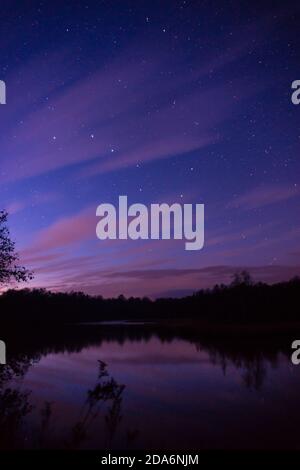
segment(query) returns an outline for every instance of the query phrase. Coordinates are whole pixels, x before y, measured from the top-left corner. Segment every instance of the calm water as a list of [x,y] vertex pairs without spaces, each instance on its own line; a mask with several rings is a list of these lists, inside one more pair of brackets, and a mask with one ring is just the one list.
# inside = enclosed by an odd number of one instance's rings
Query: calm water
[[122,332],[122,336],[116,330],[104,335],[99,330],[99,341],[96,337],[85,345],[56,347],[50,346],[46,351],[30,356],[22,372],[2,384],[0,416],[2,432],[9,430],[12,437],[1,446],[23,448],[49,448],[53,447],[80,448],[187,449],[226,448],[273,448],[284,447],[299,448],[299,424],[300,368],[291,364],[289,356],[273,345],[264,350],[231,348],[233,339],[220,347],[220,340],[202,341],[174,335],[164,338],[156,333],[138,334]]

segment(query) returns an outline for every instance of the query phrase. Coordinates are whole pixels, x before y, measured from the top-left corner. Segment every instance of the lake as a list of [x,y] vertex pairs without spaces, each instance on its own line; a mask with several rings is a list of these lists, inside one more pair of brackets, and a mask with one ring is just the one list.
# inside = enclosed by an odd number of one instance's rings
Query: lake
[[237,340],[236,335],[211,337],[187,330],[171,331],[143,325],[97,326],[77,326],[76,334],[70,333],[70,339],[64,341],[60,338],[29,348],[23,347],[22,354],[15,354],[11,371],[0,383],[1,448],[140,449],[183,450],[220,449],[299,448],[298,429],[299,418],[300,368],[291,363],[289,352],[290,338],[249,338]]

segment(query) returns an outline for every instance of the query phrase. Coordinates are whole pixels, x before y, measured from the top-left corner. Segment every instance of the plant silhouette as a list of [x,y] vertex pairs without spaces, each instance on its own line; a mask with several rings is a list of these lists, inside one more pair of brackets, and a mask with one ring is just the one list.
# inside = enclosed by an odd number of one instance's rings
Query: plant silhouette
[[7,226],[7,219],[8,215],[6,211],[0,211],[0,284],[7,283],[13,280],[19,282],[23,281],[24,282],[33,278],[33,274],[24,267],[19,265],[18,266],[19,256],[15,250],[15,243],[11,239],[9,230]]

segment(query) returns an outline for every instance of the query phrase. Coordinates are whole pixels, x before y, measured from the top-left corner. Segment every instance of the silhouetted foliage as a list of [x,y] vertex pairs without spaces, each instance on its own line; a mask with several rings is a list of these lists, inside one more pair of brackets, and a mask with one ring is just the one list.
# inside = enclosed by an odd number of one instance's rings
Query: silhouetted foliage
[[33,274],[24,267],[17,264],[19,259],[18,255],[15,251],[15,243],[11,239],[9,230],[7,226],[7,220],[8,214],[4,211],[0,211],[0,283],[7,283],[14,280],[18,282],[25,281],[32,279]]
[[[79,407],[80,413],[74,425],[68,430],[70,435],[59,439],[51,427],[51,421],[54,402],[45,401],[40,411],[41,424],[38,430],[32,429],[37,439],[37,448],[52,448],[79,449],[84,442],[89,436],[89,429],[95,420],[99,419],[101,411],[107,429],[102,442],[108,441],[106,445],[111,445],[114,436],[122,417],[121,411],[122,397],[125,386],[118,383],[108,374],[107,365],[99,359],[98,364],[99,371],[97,381],[92,389],[87,390],[87,395],[84,405]],[[25,418],[32,413],[37,406],[30,401],[31,390],[20,390],[16,380],[24,377],[40,353],[31,353],[32,357],[18,352],[15,358],[11,358],[10,362],[5,369],[0,369],[0,450],[6,449],[25,448],[28,440],[23,438]],[[108,405],[104,411],[100,408],[104,403]],[[47,341],[44,335],[43,340]]]
[[[105,299],[100,296],[90,296],[81,292],[61,293],[55,293],[42,289],[33,289],[9,290],[0,297],[0,308],[3,313],[2,320],[2,325],[9,323],[20,323],[31,325],[57,323],[61,324],[95,322],[114,320],[133,320],[137,321],[150,320],[169,320],[183,318],[190,318],[214,325],[230,323],[279,323],[299,320],[300,288],[300,278],[294,278],[289,281],[270,285],[263,283],[255,283],[251,278],[245,271],[236,275],[230,285],[216,285],[213,289],[200,290],[193,295],[181,298],[163,298],[152,300],[145,298],[123,297]],[[9,315],[4,314],[9,311]]]
[[231,286],[236,287],[234,286],[246,285],[248,286],[253,284],[254,282],[249,272],[245,270],[242,270],[242,271],[234,273],[233,278],[233,282],[232,280]]

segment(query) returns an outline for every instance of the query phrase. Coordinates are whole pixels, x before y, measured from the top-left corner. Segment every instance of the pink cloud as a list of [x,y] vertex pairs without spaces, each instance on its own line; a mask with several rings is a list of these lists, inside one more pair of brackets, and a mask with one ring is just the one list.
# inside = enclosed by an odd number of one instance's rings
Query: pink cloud
[[[63,290],[83,290],[91,295],[116,296],[122,293],[127,296],[145,296],[155,297],[166,294],[172,295],[172,292],[181,291],[196,291],[202,288],[207,288],[219,283],[230,283],[234,273],[243,269],[247,269],[256,281],[261,281],[272,283],[288,280],[294,276],[299,275],[300,271],[300,266],[287,266],[281,265],[248,267],[246,266],[225,266],[208,266],[203,268],[193,269],[150,269],[123,271],[119,269],[107,271],[102,270],[94,271],[68,276],[64,279]],[[56,282],[55,287],[58,291],[62,289],[62,284]]]
[[78,214],[68,217],[62,218],[45,229],[40,231],[30,249],[26,250],[25,254],[29,252],[33,253],[60,248],[75,243],[79,243],[92,237],[95,232],[96,221],[94,213],[91,209],[86,209]]
[[27,208],[34,207],[54,202],[58,200],[60,196],[57,192],[48,192],[40,193],[42,192],[37,192],[33,194],[20,200],[15,200],[10,202],[5,205],[5,207],[9,215],[13,215]]
[[231,202],[227,207],[234,208],[251,209],[255,209],[259,208],[284,201],[299,196],[300,193],[297,187],[270,186],[268,187],[262,187],[256,188],[238,197]]

